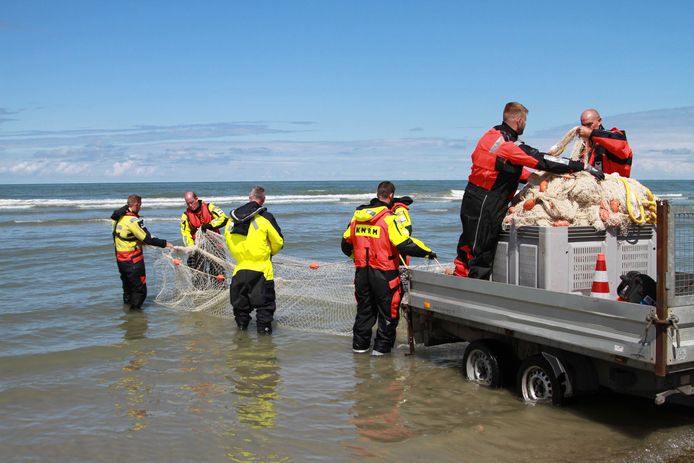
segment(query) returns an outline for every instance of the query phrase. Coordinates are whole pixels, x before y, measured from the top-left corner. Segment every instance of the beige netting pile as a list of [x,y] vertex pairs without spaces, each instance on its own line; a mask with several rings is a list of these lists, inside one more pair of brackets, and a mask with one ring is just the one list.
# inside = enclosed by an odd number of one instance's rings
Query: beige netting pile
[[[351,334],[356,310],[353,281],[354,277],[354,264],[348,260],[326,263],[285,256],[281,253],[273,258],[273,262],[277,309],[275,319],[278,325],[310,331],[347,335]],[[226,318],[234,318],[229,298],[229,287],[234,264],[222,236],[215,233],[198,233],[195,247],[175,247],[173,251],[156,249],[152,250],[156,254],[153,266],[154,279],[158,288],[157,303],[177,310],[200,312]],[[435,269],[428,264],[424,264],[423,269]]]
[[[531,175],[525,187],[516,195],[503,222],[504,229],[509,229],[512,224],[517,227],[524,226],[591,226],[598,230],[614,227],[625,233],[631,224],[655,223],[656,218],[654,197],[649,189],[634,179],[621,177],[617,174],[607,175],[604,180],[598,181],[588,172],[559,175],[544,172]],[[585,161],[586,146],[576,135],[577,127],[568,132],[561,142],[549,149],[551,154],[560,155],[569,142],[574,141],[571,159]]]

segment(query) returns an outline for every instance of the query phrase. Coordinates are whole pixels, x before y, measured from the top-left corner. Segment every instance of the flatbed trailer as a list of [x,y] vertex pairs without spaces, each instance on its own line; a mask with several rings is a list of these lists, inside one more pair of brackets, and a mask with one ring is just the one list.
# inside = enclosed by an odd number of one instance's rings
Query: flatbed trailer
[[658,201],[657,270],[658,296],[657,307],[530,287],[457,277],[443,274],[412,270],[409,279],[409,293],[406,308],[411,353],[417,343],[427,346],[460,341],[469,342],[463,358],[463,368],[468,379],[490,387],[498,387],[513,381],[521,398],[526,401],[561,404],[565,398],[606,388],[616,392],[653,398],[658,405],[668,400],[688,403],[694,389],[694,205],[671,205],[664,201]]

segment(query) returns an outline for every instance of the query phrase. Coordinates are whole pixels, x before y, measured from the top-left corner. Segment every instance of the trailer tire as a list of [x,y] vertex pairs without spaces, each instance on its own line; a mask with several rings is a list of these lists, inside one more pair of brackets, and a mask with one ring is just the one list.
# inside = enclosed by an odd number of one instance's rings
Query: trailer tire
[[473,341],[467,346],[463,359],[463,365],[465,374],[468,379],[481,385],[493,388],[499,388],[502,384],[502,370],[500,367],[499,356],[489,345],[481,341]]
[[564,400],[564,393],[563,386],[555,374],[548,361],[540,355],[536,355],[526,358],[520,365],[517,378],[517,389],[520,396],[524,402],[533,404],[538,403],[550,403],[554,405],[562,405]]

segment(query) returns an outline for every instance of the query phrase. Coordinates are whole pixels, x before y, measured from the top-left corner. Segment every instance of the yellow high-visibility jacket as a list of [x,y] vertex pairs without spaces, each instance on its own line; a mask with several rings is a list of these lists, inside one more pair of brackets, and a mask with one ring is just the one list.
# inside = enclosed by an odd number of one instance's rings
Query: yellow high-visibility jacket
[[[196,224],[192,224],[187,210],[182,213],[180,226],[182,238],[184,246],[194,246],[196,233],[201,226],[204,225],[203,220],[197,217],[193,218],[202,223]],[[201,217],[209,217],[209,222],[206,222],[215,229],[218,229],[224,226],[227,222],[228,218],[221,208],[217,207],[212,203],[206,203],[200,200],[200,208],[206,208],[207,210],[201,210]]]
[[128,208],[122,208],[121,210],[115,211],[112,217],[112,231],[117,260],[121,261],[128,260],[138,261],[142,259],[142,245],[146,244],[161,247],[166,247],[166,241],[152,236],[144,225],[143,219],[133,212]]
[[257,203],[253,201],[231,212],[231,216],[224,234],[226,243],[236,263],[234,275],[240,270],[251,270],[263,273],[266,280],[273,280],[274,276],[271,257],[275,255],[282,249],[284,242],[281,230],[272,214],[268,212]]

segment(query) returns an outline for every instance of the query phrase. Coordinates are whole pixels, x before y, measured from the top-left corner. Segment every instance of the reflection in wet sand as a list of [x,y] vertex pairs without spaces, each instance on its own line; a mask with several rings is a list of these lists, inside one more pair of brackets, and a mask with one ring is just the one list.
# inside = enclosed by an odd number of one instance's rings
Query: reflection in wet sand
[[[271,336],[259,336],[255,338],[247,332],[236,332],[233,341],[233,347],[228,352],[226,362],[229,372],[226,378],[232,385],[232,397],[233,407],[236,413],[236,422],[227,431],[228,445],[225,446],[227,458],[235,462],[288,462],[290,457],[273,454],[262,455],[257,453],[265,448],[269,448],[269,435],[256,431],[275,429],[277,416],[276,403],[280,398],[277,390],[280,380],[276,346]],[[239,439],[243,425],[251,428],[247,438]]]
[[407,401],[406,396],[407,389],[405,379],[395,367],[392,357],[374,359],[364,356],[355,360],[355,385],[351,397],[356,402],[351,410],[353,417],[352,422],[356,425],[358,434],[369,439],[382,442],[399,442],[412,437],[414,433],[408,426],[401,409]]

